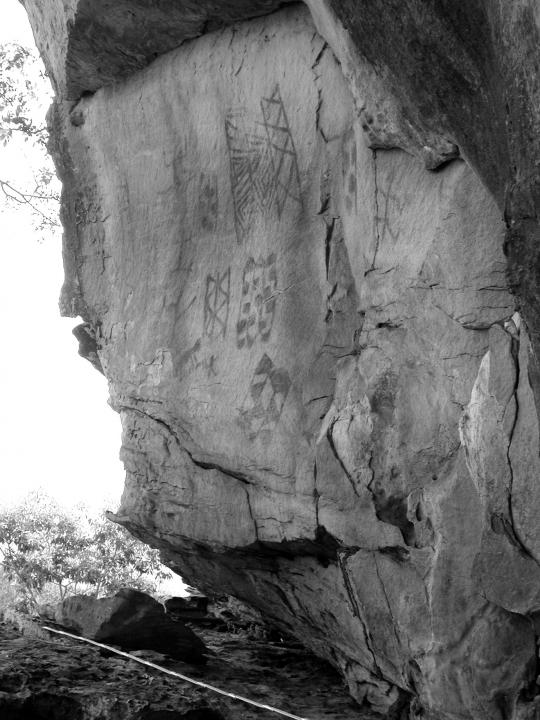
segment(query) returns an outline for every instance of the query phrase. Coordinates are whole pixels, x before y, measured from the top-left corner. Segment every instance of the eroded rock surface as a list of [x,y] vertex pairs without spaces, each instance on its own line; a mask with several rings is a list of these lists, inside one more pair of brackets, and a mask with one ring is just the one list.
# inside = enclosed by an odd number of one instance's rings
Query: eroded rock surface
[[[114,85],[100,75],[101,90],[70,103],[62,94],[52,111],[53,149],[64,184],[65,267],[62,311],[83,317],[92,357],[109,379],[112,403],[122,417],[126,487],[116,520],[162,552],[167,562],[194,586],[241,597],[340,669],[355,700],[389,716],[487,720],[538,717],[536,624],[540,610],[540,496],[535,344],[525,295],[510,293],[500,181],[487,173],[446,114],[428,113],[407,84],[397,89],[398,68],[384,69],[351,27],[375,1],[357,12],[344,2],[340,26],[330,4],[293,7],[209,33],[157,58]],[[75,67],[59,64],[58,88],[85,74],[79,57]],[[49,6],[28,1],[31,17]],[[492,155],[499,176],[506,172],[503,161]],[[88,71],[88,90],[96,90],[94,70]],[[46,54],[47,32],[37,32]],[[395,11],[405,17],[415,3]]]

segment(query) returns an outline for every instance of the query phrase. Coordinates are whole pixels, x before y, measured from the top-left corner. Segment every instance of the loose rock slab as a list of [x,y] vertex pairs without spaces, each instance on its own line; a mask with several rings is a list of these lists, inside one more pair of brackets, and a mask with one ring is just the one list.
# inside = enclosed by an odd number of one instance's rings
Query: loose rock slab
[[46,608],[41,612],[45,617],[49,616],[55,623],[85,637],[107,644],[117,645],[128,650],[152,650],[186,662],[197,663],[204,663],[206,649],[204,644],[196,634],[180,621],[173,621],[165,612],[163,605],[147,594],[133,589],[124,588],[112,596],[97,599],[86,595],[79,595],[68,598],[53,608]]

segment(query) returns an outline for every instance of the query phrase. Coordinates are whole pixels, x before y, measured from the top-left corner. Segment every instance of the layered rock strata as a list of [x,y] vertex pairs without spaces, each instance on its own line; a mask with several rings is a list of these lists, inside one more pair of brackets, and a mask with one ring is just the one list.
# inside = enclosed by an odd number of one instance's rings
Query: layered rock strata
[[[122,3],[148,20],[148,27],[117,24],[114,36],[106,31],[116,17],[107,2],[98,18],[84,0],[66,5],[26,1],[60,96],[51,113],[52,147],[64,184],[65,268],[62,312],[83,317],[86,353],[109,379],[112,406],[122,415],[126,487],[116,519],[161,552],[168,563],[196,587],[240,596],[341,670],[355,700],[385,714],[442,719],[534,718],[538,708],[536,629],[540,608],[540,506],[534,269],[508,278],[508,251],[513,269],[526,266],[529,231],[518,250],[508,248],[525,214],[502,214],[506,186],[509,206],[526,185],[517,152],[510,152],[506,134],[520,144],[524,136],[501,121],[500,97],[481,83],[490,67],[467,51],[486,17],[495,29],[507,9],[484,11],[479,3],[460,14],[444,3],[403,2],[385,26],[390,9],[378,2],[295,5],[254,20],[247,17],[277,9],[275,4],[200,4],[195,24],[186,3],[177,3],[158,20],[150,2]],[[515,32],[510,25],[501,39],[494,30],[490,52],[501,42],[511,57]],[[127,49],[149,37],[154,44],[133,63]],[[413,75],[432,58],[434,84]],[[462,99],[463,117],[449,111],[452,93]],[[535,97],[536,75],[518,97]],[[242,16],[245,21],[186,40]],[[481,94],[469,108],[464,87]],[[511,183],[508,155],[521,189]],[[477,142],[487,121],[485,149]],[[534,229],[534,208],[525,223]],[[64,33],[51,38],[56,22]],[[391,45],[400,28],[405,38]]]

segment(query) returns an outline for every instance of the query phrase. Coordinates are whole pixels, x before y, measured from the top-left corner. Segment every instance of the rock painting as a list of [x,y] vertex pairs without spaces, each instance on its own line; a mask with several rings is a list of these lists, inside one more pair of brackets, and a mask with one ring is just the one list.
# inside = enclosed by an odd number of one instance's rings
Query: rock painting
[[244,268],[242,282],[242,293],[236,330],[238,348],[251,347],[257,338],[266,341],[270,337],[275,313],[277,282],[276,257],[273,252],[267,258],[256,261],[250,256]]
[[357,212],[358,208],[357,185],[357,149],[354,130],[350,130],[345,136],[343,144],[343,177],[345,206],[348,213]]
[[208,379],[218,376],[217,361],[216,355],[212,354],[202,358],[202,359],[198,361],[196,365],[196,369],[202,369],[205,373]]
[[202,344],[201,338],[199,338],[192,347],[181,354],[178,361],[178,367],[181,368],[185,375],[198,371],[203,371],[208,379],[217,376],[218,372],[217,363],[217,358],[215,354],[205,354]]
[[218,210],[218,199],[217,176],[214,174],[209,174],[201,173],[199,180],[199,190],[198,194],[199,210],[199,216],[202,228],[210,232],[214,232],[217,226]]
[[208,274],[206,278],[206,284],[204,300],[204,316],[203,327],[204,335],[210,338],[216,338],[225,337],[228,323],[230,300],[230,267],[224,272],[217,271],[214,275]]
[[269,172],[270,161],[265,138],[249,129],[245,111],[237,111],[227,115],[225,126],[229,153],[231,186],[233,195],[234,213],[237,238],[239,244],[243,243],[256,216],[265,211],[270,196],[269,189],[270,176]]
[[376,185],[375,195],[376,207],[375,222],[379,241],[383,242],[387,236],[394,242],[398,239],[399,231],[396,221],[400,216],[402,212],[404,204],[394,189],[395,176],[391,175],[384,186]]
[[301,204],[300,191],[300,182],[296,151],[292,137],[287,116],[278,85],[277,84],[270,98],[261,99],[261,107],[272,165],[273,175],[272,189],[279,219],[280,219],[288,197]]
[[240,245],[248,237],[256,218],[267,213],[274,207],[280,219],[288,199],[301,204],[300,179],[296,152],[287,116],[278,84],[271,95],[260,102],[262,120],[249,118],[244,108],[227,114],[225,127],[230,164],[230,174],[237,238]]
[[288,372],[282,368],[276,368],[272,360],[267,354],[263,355],[256,368],[240,412],[240,423],[249,439],[264,438],[271,434],[279,422],[291,385],[291,381]]

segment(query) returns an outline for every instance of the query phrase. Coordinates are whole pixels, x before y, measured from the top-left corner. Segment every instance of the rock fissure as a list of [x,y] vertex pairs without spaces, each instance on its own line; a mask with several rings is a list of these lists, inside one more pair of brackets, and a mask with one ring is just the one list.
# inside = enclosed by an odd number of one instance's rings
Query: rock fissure
[[529,699],[535,700],[540,694],[540,686],[538,680],[540,677],[540,635],[534,633],[534,646],[538,649],[535,655],[535,665],[533,673],[531,673],[532,677],[531,678],[530,686],[528,690]]
[[384,677],[381,669],[377,663],[377,657],[374,651],[368,627],[363,617],[361,610],[348,574],[346,563],[347,557],[356,551],[352,549],[338,554],[338,564],[341,571],[343,581],[352,614],[360,621],[363,630],[365,641],[371,655],[376,676],[381,679]]
[[508,492],[508,513],[510,529],[509,537],[510,541],[514,543],[523,554],[527,558],[533,561],[536,565],[540,566],[540,562],[530,551],[520,537],[514,517],[513,500],[514,473],[512,464],[511,449],[512,443],[518,420],[520,409],[518,391],[520,380],[519,345],[519,336],[512,335],[511,344],[511,354],[515,369],[515,380],[511,398],[508,400],[505,412],[511,400],[515,403],[513,421],[508,434],[507,460],[510,476],[510,480]]
[[402,644],[396,628],[395,618],[393,617],[392,606],[389,599],[384,582],[379,570],[376,552],[372,553],[374,566],[375,570],[384,598],[388,611],[390,617],[392,621],[392,629],[396,644],[396,648],[400,648]]
[[[330,258],[332,237],[333,236],[336,220],[336,218],[327,218],[325,214],[326,231],[325,240],[325,257],[326,277],[328,281],[329,275]],[[327,300],[330,298],[327,296]]]
[[186,454],[194,465],[204,470],[215,470],[240,482],[245,485],[252,485],[253,481],[245,474],[238,471],[227,468],[217,463],[207,461],[196,458],[194,454],[181,442],[180,435],[166,421],[151,414],[146,411],[131,405],[119,404],[117,407],[119,411],[123,411],[134,412],[153,421],[164,429],[167,435],[171,437],[179,448]]
[[379,225],[380,218],[379,213],[379,191],[377,175],[377,149],[373,149],[372,153],[374,196],[373,194],[374,213],[373,217],[374,226],[375,244],[372,261],[369,267],[364,274],[366,275],[377,270],[375,263],[381,242],[381,237]]
[[253,513],[252,505],[248,487],[245,488],[247,504],[249,511],[249,513],[253,523],[255,535],[257,542],[259,541],[259,535],[258,530],[257,521]]
[[320,494],[317,488],[317,464],[316,459],[313,464],[313,495],[315,516],[315,520],[316,528],[320,528],[319,517],[319,506]]
[[339,464],[345,476],[349,482],[354,493],[358,498],[359,494],[354,479],[346,467],[337,450],[334,443],[333,434],[333,429],[337,421],[338,423],[338,418],[333,420],[328,428],[326,435],[328,442],[330,448],[335,458]]
[[[316,129],[320,134],[325,143],[328,142],[320,123],[320,116],[323,100],[322,89],[320,86],[320,82],[321,78],[318,72],[318,67],[324,54],[329,48],[327,43],[323,41],[321,48],[315,58],[311,67],[314,75],[314,81],[318,89],[318,94],[316,112],[315,125]],[[316,34],[315,37],[320,40]]]
[[234,471],[224,468],[218,464],[205,462],[198,460],[188,451],[184,448],[194,465],[206,470],[216,470],[221,473],[237,480],[246,485],[250,485],[254,483],[244,475],[236,471]]

